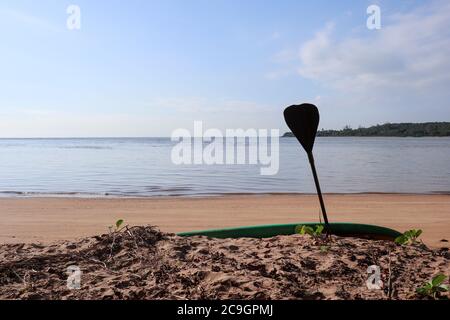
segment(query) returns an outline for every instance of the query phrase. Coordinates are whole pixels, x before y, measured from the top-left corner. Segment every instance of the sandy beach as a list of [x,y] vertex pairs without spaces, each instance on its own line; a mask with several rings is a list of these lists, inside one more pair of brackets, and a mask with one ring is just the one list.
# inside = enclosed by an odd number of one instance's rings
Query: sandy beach
[[[332,236],[322,240],[304,235],[278,236],[262,239],[241,238],[237,239],[214,239],[198,236],[184,237],[163,233],[152,227],[126,227],[120,231],[74,241],[60,241],[49,245],[27,244],[0,244],[0,299],[230,299],[303,299],[307,300],[328,299],[427,299],[415,291],[433,276],[448,273],[450,255],[447,249],[431,249],[419,244],[409,246],[399,246],[390,241],[378,241]],[[379,265],[381,283],[377,290],[368,289],[368,267]],[[83,272],[79,279],[79,290],[70,290],[67,286],[67,268],[75,268]],[[446,292],[439,296],[449,297]]]
[[[426,245],[420,243],[401,246],[392,242],[339,237],[319,238],[303,235],[279,236],[263,239],[212,239],[205,237],[178,237],[174,232],[213,228],[260,224],[318,221],[319,209],[315,195],[266,195],[256,196],[242,195],[202,198],[102,199],[50,198],[18,198],[0,199],[1,224],[0,229],[0,299],[262,299],[427,299],[415,291],[437,274],[447,275],[449,268],[448,240],[450,221],[450,197],[446,195],[410,195],[362,194],[357,195],[326,195],[330,220],[335,221],[348,221],[381,225],[402,231],[412,228],[421,228],[424,232],[422,238]],[[373,265],[379,265],[383,284],[381,290],[369,290],[366,283],[368,268]],[[67,286],[68,269],[74,266],[83,272],[80,290],[70,290]],[[108,227],[120,218],[125,220],[125,226],[118,231],[108,232]]]
[[[74,240],[107,232],[107,228],[118,219],[124,219],[128,225],[156,225],[164,232],[172,233],[202,229],[262,224],[318,221],[320,210],[316,195],[234,195],[218,197],[190,198],[175,197],[128,199],[124,198],[108,199],[64,198],[0,198],[0,243],[33,243],[37,242],[48,243],[58,240]],[[395,229],[402,232],[412,228],[420,228],[424,231],[422,237],[426,245],[436,248],[448,247],[448,243],[441,240],[445,239],[450,240],[450,195],[375,194],[342,195],[328,194],[325,199],[331,221],[375,224]]]

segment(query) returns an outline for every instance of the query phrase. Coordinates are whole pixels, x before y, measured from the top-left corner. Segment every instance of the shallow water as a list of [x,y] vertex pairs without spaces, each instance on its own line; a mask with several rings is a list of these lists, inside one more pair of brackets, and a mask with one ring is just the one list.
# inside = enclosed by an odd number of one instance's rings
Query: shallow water
[[[280,164],[278,174],[271,176],[260,176],[260,165],[174,165],[171,160],[171,152],[175,143],[168,138],[98,138],[92,139],[0,139],[0,196],[60,195],[65,196],[120,196],[209,195],[231,193],[279,193],[288,192],[311,193],[315,191],[306,155],[295,138],[280,138]],[[402,193],[450,193],[450,138],[387,138],[329,137],[317,138],[314,150],[317,168],[323,191],[329,193],[395,192]]]

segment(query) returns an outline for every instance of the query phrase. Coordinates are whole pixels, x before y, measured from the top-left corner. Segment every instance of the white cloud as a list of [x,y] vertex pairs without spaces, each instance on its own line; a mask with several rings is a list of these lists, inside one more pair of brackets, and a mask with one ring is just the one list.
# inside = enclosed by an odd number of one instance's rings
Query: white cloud
[[301,47],[300,54],[301,66],[299,70],[300,75],[344,92],[378,93],[382,91],[403,92],[427,92],[431,89],[434,93],[448,91],[450,76],[450,3],[438,1],[427,7],[421,7],[412,12],[405,14],[397,14],[387,17],[383,17],[384,22],[381,30],[369,31],[365,33],[366,37],[348,37],[340,41],[333,39],[335,25],[329,24]]
[[328,24],[300,47],[296,69],[297,73],[305,79],[309,79],[318,86],[323,94],[319,104],[323,115],[322,126],[339,128],[346,124],[355,126],[389,122],[403,122],[450,121],[450,1],[433,1],[425,7],[418,7],[407,13],[387,14],[382,12],[382,30],[355,30],[349,35],[342,37],[338,25]]

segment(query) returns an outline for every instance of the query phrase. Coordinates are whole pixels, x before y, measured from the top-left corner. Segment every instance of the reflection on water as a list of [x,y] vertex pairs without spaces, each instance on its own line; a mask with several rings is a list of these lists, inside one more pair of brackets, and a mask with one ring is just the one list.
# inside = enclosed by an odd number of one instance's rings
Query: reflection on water
[[[273,176],[260,176],[260,166],[242,165],[189,165],[177,166],[171,163],[170,154],[174,143],[167,138],[126,138],[106,139],[0,139],[0,194],[4,196],[19,195],[40,195],[105,196],[200,195],[230,193],[268,193],[288,192],[311,193],[315,191],[306,155],[294,138],[280,138],[280,168],[278,174]],[[333,193],[384,192],[417,193],[450,192],[450,138],[330,138],[317,138],[315,149],[316,164],[323,191]]]

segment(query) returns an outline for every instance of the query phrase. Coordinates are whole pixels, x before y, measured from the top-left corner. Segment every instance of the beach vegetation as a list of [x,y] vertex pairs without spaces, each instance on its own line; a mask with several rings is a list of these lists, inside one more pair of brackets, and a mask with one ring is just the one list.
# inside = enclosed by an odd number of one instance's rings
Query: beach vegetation
[[419,236],[422,234],[422,230],[420,229],[412,229],[407,231],[406,231],[400,236],[395,239],[395,243],[402,245],[411,244],[416,244],[418,241]]
[[109,233],[112,234],[119,232],[122,228],[123,230],[122,224],[123,226],[124,220],[122,219],[118,219],[113,226],[109,226],[108,229],[109,229]]
[[441,293],[448,292],[449,292],[449,286],[445,284],[444,283],[447,277],[443,274],[438,274],[429,281],[426,283],[421,287],[416,290],[417,293],[423,296],[431,297],[431,298],[435,299],[440,297]]
[[119,229],[122,224],[123,224],[124,220],[122,219],[120,219],[116,221],[115,226],[116,224],[116,229]]
[[302,225],[298,225],[295,230],[297,234],[298,234],[311,236],[319,247],[320,248],[320,252],[324,253],[328,252],[330,248],[329,243],[330,237],[325,233],[324,232],[325,226],[323,225],[317,225],[313,227],[312,226]]
[[323,233],[324,227],[323,225],[316,225],[314,228],[310,226],[305,225],[301,225],[296,227],[296,233],[303,235],[309,235],[315,238],[316,238],[320,237]]

